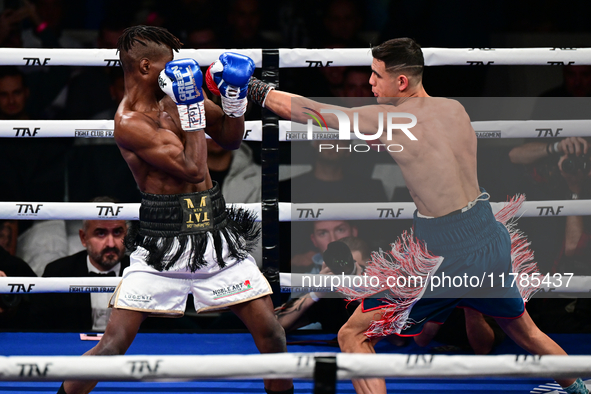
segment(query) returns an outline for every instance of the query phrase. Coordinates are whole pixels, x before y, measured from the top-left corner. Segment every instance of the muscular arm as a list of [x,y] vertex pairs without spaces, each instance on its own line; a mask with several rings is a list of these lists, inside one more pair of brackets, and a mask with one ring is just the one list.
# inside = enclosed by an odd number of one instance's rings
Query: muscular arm
[[279,116],[284,119],[291,120],[292,112],[292,98],[304,98],[301,96],[290,93],[282,91],[275,90],[271,90],[268,95],[265,102],[265,107]]
[[244,117],[233,118],[225,115],[222,109],[210,100],[206,99],[205,104],[207,126],[206,131],[209,136],[222,147],[227,150],[235,150],[239,148],[243,138],[244,130]]
[[170,130],[159,127],[154,120],[141,113],[130,113],[122,116],[116,128],[115,139],[118,145],[123,151],[124,157],[129,164],[133,172],[133,163],[129,163],[132,159],[125,154],[125,150],[131,152],[154,168],[181,180],[192,183],[199,183],[204,180],[207,172],[206,166],[202,163],[206,156],[206,145],[204,141],[205,136],[203,130],[184,133],[186,140],[184,145],[177,135]]
[[[311,118],[305,113],[310,111],[306,108],[311,108],[319,112],[323,109],[329,109],[342,111],[349,118],[350,126],[350,132],[353,132],[353,125],[354,113],[358,113],[359,119],[358,123],[359,127],[359,132],[363,134],[375,134],[378,128],[378,114],[387,112],[383,106],[374,105],[370,106],[348,108],[321,103],[301,96],[286,92],[275,90],[271,90],[266,98],[265,107],[281,117],[285,119],[304,124]],[[339,122],[336,115],[328,113],[322,113],[323,117],[326,121],[328,127],[339,131]],[[401,124],[407,123],[408,119],[402,119]],[[402,132],[394,130],[394,136]],[[386,133],[382,133],[382,137],[386,138]],[[398,123],[396,118],[394,123]]]

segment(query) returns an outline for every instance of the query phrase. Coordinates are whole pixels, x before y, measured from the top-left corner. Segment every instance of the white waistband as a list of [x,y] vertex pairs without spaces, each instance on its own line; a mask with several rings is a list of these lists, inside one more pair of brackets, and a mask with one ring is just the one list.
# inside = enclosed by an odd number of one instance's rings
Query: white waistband
[[[465,207],[461,208],[461,213],[463,213],[475,206],[478,201],[485,201],[489,199],[490,199],[490,195],[486,192],[481,192],[477,197],[477,198],[472,201],[469,202]],[[434,219],[435,217],[423,215],[419,212],[417,210],[417,216],[421,218],[428,219]],[[480,197],[485,196],[484,199]]]

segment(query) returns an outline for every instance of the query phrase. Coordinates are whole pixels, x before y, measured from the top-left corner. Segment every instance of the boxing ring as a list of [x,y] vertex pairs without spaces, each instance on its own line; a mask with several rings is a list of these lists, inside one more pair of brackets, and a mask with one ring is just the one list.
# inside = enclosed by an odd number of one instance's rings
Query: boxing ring
[[[77,334],[39,333],[0,333],[0,343],[4,343],[0,366],[0,392],[38,393],[56,391],[64,378],[94,378],[102,380],[93,392],[188,392],[245,393],[262,391],[261,378],[291,377],[296,379],[295,393],[354,393],[349,379],[353,377],[386,377],[389,391],[400,393],[418,393],[435,391],[497,393],[539,393],[559,389],[550,377],[591,375],[591,334],[551,335],[572,357],[546,356],[538,357],[528,356],[507,340],[490,356],[428,354],[435,348],[420,348],[413,344],[402,349],[394,348],[383,341],[375,349],[389,354],[363,355],[336,353],[334,347],[324,345],[334,340],[334,335],[318,334],[307,336],[305,342],[317,341],[316,345],[300,345],[299,335],[288,335],[288,354],[259,355],[249,334],[139,334],[126,356],[80,358],[95,342],[84,340]],[[301,210],[323,210],[322,220],[393,220],[383,210],[395,210],[397,219],[410,219],[415,208],[413,203],[370,203],[346,204],[291,204],[278,201],[278,141],[290,141],[290,122],[284,121],[264,110],[262,120],[245,123],[245,140],[262,141],[263,204],[235,204],[254,210],[263,224],[264,263],[266,267],[278,269],[278,222],[314,220],[296,215]],[[451,65],[591,65],[591,48],[525,48],[515,49],[469,48],[459,49],[423,48],[426,66]],[[288,67],[370,66],[372,58],[370,49],[268,49],[234,50],[251,57],[262,70],[262,80],[277,84],[279,68]],[[74,219],[96,219],[139,220],[139,204],[83,203],[50,203],[41,202],[0,202],[0,219],[25,220]],[[0,65],[35,66],[120,66],[115,50],[99,49],[16,49],[0,48]],[[113,120],[49,121],[24,120],[20,121],[0,121],[0,138],[49,138],[53,137],[110,138],[113,134]],[[561,137],[588,136],[591,120],[560,120],[556,121],[512,121],[472,122],[478,138],[541,138],[536,129],[561,128]],[[117,278],[11,278],[0,278],[0,293],[71,292],[111,292],[118,282]],[[565,201],[531,201],[524,204],[516,216],[529,217],[542,216],[540,209],[559,206],[554,216],[591,215],[591,200]],[[541,286],[545,292],[590,292],[591,277],[574,277],[571,286]],[[193,57],[201,64],[211,64],[224,50],[195,50],[183,49],[175,58]],[[273,289],[289,291],[293,277],[288,273],[282,273]],[[505,203],[492,203],[494,211],[501,210]]]

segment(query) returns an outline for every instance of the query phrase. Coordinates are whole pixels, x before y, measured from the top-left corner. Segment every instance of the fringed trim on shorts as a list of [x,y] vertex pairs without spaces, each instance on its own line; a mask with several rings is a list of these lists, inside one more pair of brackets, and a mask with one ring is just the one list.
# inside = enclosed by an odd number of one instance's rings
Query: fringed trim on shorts
[[[381,251],[372,253],[372,259],[367,266],[365,273],[370,277],[374,276],[380,279],[378,286],[359,290],[347,288],[339,288],[340,292],[346,295],[350,301],[370,297],[383,292],[383,288],[390,289],[385,298],[390,305],[379,310],[382,314],[380,319],[372,322],[365,334],[368,338],[381,337],[399,333],[415,323],[408,318],[413,305],[421,298],[424,288],[419,286],[410,286],[407,280],[407,287],[390,286],[397,283],[397,277],[421,276],[424,283],[429,273],[433,274],[442,262],[444,257],[434,255],[427,250],[424,242],[414,239],[412,232],[406,232],[392,245],[392,251],[388,252]],[[512,271],[518,273],[520,278],[522,274],[530,275],[539,272],[536,264],[533,259],[534,255],[526,236],[516,228],[514,216],[521,207],[525,199],[525,195],[518,195],[511,199],[504,208],[495,215],[495,219],[505,225],[509,232],[511,239],[511,249]],[[531,280],[526,281],[530,286],[522,286],[521,281],[516,280],[522,298],[527,301],[540,289],[531,285]]]
[[232,208],[227,211],[228,215],[225,226],[205,232],[193,234],[181,234],[174,236],[152,236],[140,235],[138,223],[133,223],[125,240],[127,248],[134,251],[138,246],[147,250],[146,263],[159,271],[166,271],[173,267],[189,245],[191,246],[188,262],[188,267],[193,273],[206,266],[208,262],[204,258],[209,239],[212,238],[217,262],[221,269],[227,265],[223,258],[224,252],[223,238],[227,245],[228,257],[238,260],[243,260],[256,246],[260,233],[260,227],[255,221],[257,215],[241,208],[237,209]]
[[[381,251],[372,253],[372,260],[366,267],[365,274],[369,277],[376,277],[380,279],[377,287],[373,282],[371,288],[357,290],[349,288],[338,288],[340,292],[346,295],[349,300],[354,300],[370,297],[382,292],[384,288],[389,289],[388,293],[385,297],[392,306],[380,310],[384,313],[380,320],[373,321],[366,334],[369,338],[389,335],[400,332],[412,323],[408,319],[412,305],[419,299],[425,289],[421,284],[427,280],[428,275],[433,273],[443,261],[442,257],[431,254],[426,248],[424,242],[415,239],[412,231],[405,232],[391,245],[392,250],[388,252]],[[407,279],[411,277],[421,277],[420,281],[405,281],[406,286],[397,286],[399,276]]]
[[[540,273],[534,258],[534,253],[530,248],[531,243],[528,241],[527,236],[516,227],[516,220],[515,216],[525,201],[525,195],[516,195],[506,203],[508,204],[495,215],[495,219],[506,227],[511,237],[511,252],[512,272],[519,274],[515,282],[519,290],[521,296],[526,303],[536,293],[540,290],[539,285],[534,287],[532,280],[521,281],[522,275],[531,275]],[[528,286],[522,284],[527,282]]]
[[[214,181],[212,189],[196,192],[170,195],[142,193],[139,224],[132,225],[126,238],[126,247],[131,250],[141,247],[147,251],[146,263],[159,271],[166,271],[172,268],[189,247],[188,267],[192,273],[209,264],[205,259],[205,253],[211,237],[217,263],[221,268],[225,268],[224,252],[232,259],[243,260],[255,248],[261,229],[255,221],[255,213],[239,208],[226,209],[226,204],[218,184]],[[225,239],[227,251],[223,249]]]

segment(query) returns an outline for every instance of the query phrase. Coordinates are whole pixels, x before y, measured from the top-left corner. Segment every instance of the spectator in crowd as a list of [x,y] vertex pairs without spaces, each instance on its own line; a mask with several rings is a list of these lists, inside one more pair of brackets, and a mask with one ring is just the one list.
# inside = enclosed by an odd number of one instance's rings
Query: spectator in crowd
[[4,250],[8,251],[11,249],[13,236],[13,230],[10,222],[6,221],[0,221],[0,245]]
[[541,97],[591,97],[591,66],[587,65],[568,65],[563,67],[563,81],[562,85],[551,89],[541,94]]
[[[589,143],[586,139],[578,137],[571,137],[547,142],[532,142],[513,148],[509,155],[512,163],[527,165],[535,178],[542,181],[548,191],[540,200],[576,200],[586,198],[591,191],[591,164],[588,157]],[[544,227],[540,229],[522,227],[531,240],[536,259],[543,274],[570,273],[577,275],[590,275],[591,271],[589,262],[591,258],[591,223],[586,216],[570,216],[566,217],[546,217]],[[528,310],[538,325],[547,331],[554,332],[568,332],[584,330],[589,328],[588,322],[591,315],[591,306],[588,299],[534,299],[528,303]]]
[[[552,269],[552,273],[558,272],[562,273],[571,272],[577,275],[582,275],[587,276],[591,275],[591,229],[589,220],[582,216],[568,216],[566,220],[564,242],[561,252]],[[580,138],[576,141],[580,143],[578,155],[563,155],[558,162],[561,174],[564,178],[568,187],[568,193],[571,200],[588,199],[591,192],[591,162],[588,157],[589,145],[585,139]]]
[[[525,193],[529,200],[560,200],[571,197],[571,192],[559,164],[567,157],[577,157],[582,158],[588,142],[579,136],[542,142],[530,142],[513,148],[509,153],[509,159],[514,164],[523,165],[527,174],[519,192]],[[521,221],[520,226],[532,243],[532,248],[536,253],[536,258],[540,270],[544,273],[550,272],[562,247],[564,237],[565,217],[545,217],[543,229],[539,226],[538,222],[531,223],[534,219]]]
[[[29,317],[31,304],[28,296],[20,294],[2,294],[0,297],[0,328],[5,329],[21,329],[29,327]],[[8,221],[0,221],[0,277],[37,277],[26,262],[8,252],[8,249],[16,235],[13,234],[12,227]]]
[[[359,40],[359,33],[363,23],[363,13],[356,0],[331,0],[326,4],[321,24],[322,28],[313,34],[315,38],[313,47],[326,48],[359,48],[368,47],[369,43]],[[304,82],[307,89],[303,94],[316,97],[344,97],[344,78],[347,67],[340,66],[336,67],[328,64],[324,67],[319,67],[308,71],[309,75]],[[368,87],[369,76],[365,82]]]
[[[376,180],[372,180],[369,174],[370,168],[359,168],[352,165],[352,152],[350,147],[351,141],[320,141],[316,140],[311,143],[314,149],[312,171],[280,183],[280,200],[297,203],[318,202],[382,202],[387,201],[384,190],[380,182]],[[333,145],[332,149],[320,148],[320,144]],[[360,175],[359,171],[367,171],[367,174]]]
[[[65,110],[64,115],[64,119],[90,119],[98,113],[113,109],[117,96],[113,94],[113,83],[117,79],[118,73],[112,71],[113,67],[83,67],[77,74],[72,77],[68,84]],[[128,25],[128,21],[118,17],[112,17],[104,20],[100,27],[97,42],[97,48],[115,49],[117,44],[117,39]],[[92,92],[92,105],[89,105],[88,98],[89,92]],[[121,75],[120,67],[116,67]]]
[[322,255],[330,243],[346,237],[358,237],[358,230],[353,224],[348,221],[340,220],[333,221],[314,221],[311,226],[310,239],[315,249],[304,253],[295,255],[291,260],[291,264],[292,272],[302,272],[316,274],[322,270],[323,259]]
[[82,47],[81,43],[77,40],[69,36],[64,34],[65,8],[64,0],[28,0],[23,2],[23,7],[29,9],[29,19],[31,26],[23,31],[23,46],[29,48],[51,47],[72,48],[78,48]]
[[346,67],[343,78],[343,86],[342,97],[374,97],[371,86],[368,82],[371,75],[371,68],[365,67]]
[[224,48],[271,48],[278,46],[275,44],[261,35],[261,6],[259,0],[231,0],[229,6],[227,21],[225,32],[224,43]]
[[[127,232],[127,223],[122,220],[85,220],[82,227],[79,231],[80,241],[86,249],[73,255],[62,258],[48,264],[45,269],[42,277],[87,277],[100,275],[120,277],[124,269],[129,266],[129,257],[125,255],[124,238]],[[103,331],[106,327],[110,314],[108,303],[111,293],[59,294],[52,293],[44,296],[39,305],[40,318],[46,328],[86,331],[90,330]],[[101,200],[113,201],[106,197]]]
[[364,14],[357,1],[353,0],[330,0],[326,7],[323,20],[324,33],[318,36],[318,40],[319,47],[334,48],[360,48],[367,47],[369,43],[361,41],[359,35],[364,22]]
[[[286,303],[275,309],[275,313],[280,323],[287,333],[288,332],[303,327],[312,323],[320,323],[323,330],[331,331],[336,333],[348,319],[350,315],[357,306],[357,302],[350,305],[341,298],[331,298],[325,297],[327,293],[319,293],[311,292],[302,294],[292,294],[292,298]],[[344,238],[340,238],[338,242],[345,244],[351,252],[351,257],[356,267],[354,271],[355,274],[361,274],[366,261],[370,260],[369,251],[369,247],[365,241],[355,236],[349,236]],[[342,274],[339,272],[333,272],[323,260],[319,272],[313,272],[325,275]],[[328,243],[324,248],[323,253],[328,247]],[[332,245],[338,243],[333,241]],[[323,257],[321,254],[320,258],[322,261]]]
[[217,34],[215,25],[211,23],[202,23],[198,25],[191,25],[187,32],[187,38],[185,42],[185,48],[204,49],[213,49],[222,48],[222,45]]
[[22,47],[22,28],[21,24],[24,19],[26,19],[29,14],[29,9],[24,7],[20,8],[11,6],[12,5],[5,2],[4,9],[0,14],[0,47],[17,48]]
[[24,120],[29,119],[26,109],[27,100],[30,93],[29,88],[26,86],[24,74],[18,68],[11,66],[0,67],[0,119],[5,120]]
[[[0,17],[0,46],[18,48],[44,48],[81,47],[76,41],[61,35],[61,0],[13,1],[4,2],[5,7]],[[53,118],[58,108],[63,107],[62,93],[70,75],[70,67],[43,67],[43,63],[50,59],[38,59],[36,64],[33,60],[27,61],[26,65],[35,67],[21,67],[26,74],[28,82],[31,89],[31,98],[28,104],[28,111],[32,118]]]
[[[320,141],[316,140],[311,143],[313,148],[312,157],[313,162],[311,171],[279,183],[279,200],[283,202],[302,203],[335,203],[358,202],[382,202],[387,201],[383,187],[380,181],[371,179],[371,167],[362,162],[354,165],[353,154],[348,150],[351,141]],[[283,244],[291,246],[281,248],[281,260],[287,262],[296,254],[309,255],[311,246],[308,242],[310,231],[299,223],[292,223],[282,225],[281,234]],[[377,226],[371,226],[365,234],[379,242],[383,239],[372,231]],[[335,149],[318,149],[321,143],[334,145]],[[307,259],[303,265],[312,265],[311,260]],[[364,223],[358,223],[357,227],[363,227]],[[355,233],[342,236],[355,236]],[[284,271],[290,267],[282,267]],[[358,154],[356,159],[360,159]]]
[[[207,139],[207,163],[212,181],[216,181],[219,185],[227,203],[261,203],[261,167],[254,162],[252,151],[249,146],[243,143],[236,151],[225,150],[212,139]],[[256,261],[258,266],[262,268],[262,242],[260,238],[256,249],[251,252]]]
[[[58,139],[15,138],[11,139],[4,138],[0,147],[0,172],[2,176],[0,180],[0,200],[9,201],[63,201],[64,184],[63,177],[65,165],[65,152],[68,144]],[[30,118],[27,108],[33,93],[29,91],[26,77],[18,68],[10,66],[2,66],[0,70],[0,119],[9,120],[26,120]],[[17,137],[32,137],[37,130],[30,127],[25,129]]]
[[[36,221],[19,235],[16,250],[16,255],[26,261],[37,276],[42,276],[47,264],[53,261],[77,252],[83,249],[79,241],[78,229],[82,222],[78,221],[52,220],[42,220]],[[72,232],[76,232],[76,240],[73,242]]]
[[[109,84],[109,91],[111,99],[111,102],[109,106],[103,110],[96,113],[91,116],[92,119],[107,119],[109,120],[114,119],[115,114],[120,103],[124,95],[124,81],[122,67],[107,68],[107,73]],[[96,143],[107,143],[115,145],[114,139],[109,138],[93,138],[89,139],[77,139],[76,144],[79,141],[92,141]]]

